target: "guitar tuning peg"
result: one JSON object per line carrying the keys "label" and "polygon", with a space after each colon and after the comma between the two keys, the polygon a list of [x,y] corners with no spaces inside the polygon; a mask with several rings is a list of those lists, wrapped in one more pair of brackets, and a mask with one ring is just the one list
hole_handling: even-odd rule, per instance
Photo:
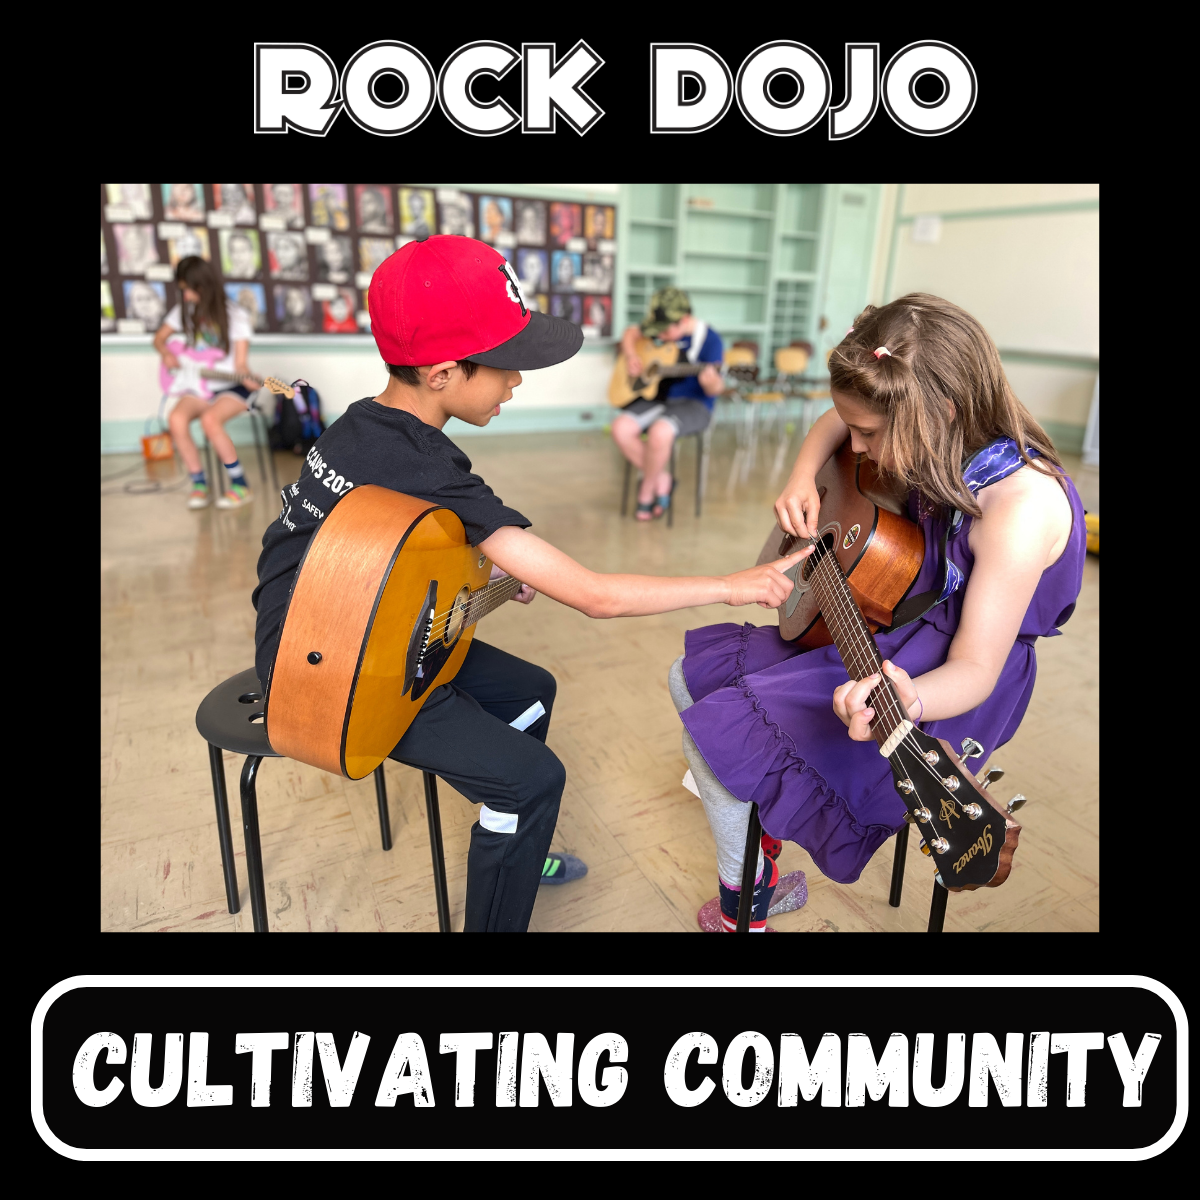
{"label": "guitar tuning peg", "polygon": [[962,740],[961,747],[964,759],[976,758],[982,756],[984,749],[982,745],[973,738],[967,737]]}
{"label": "guitar tuning peg", "polygon": [[1012,797],[1007,806],[1007,810],[1010,815],[1023,806],[1027,801],[1025,794],[1017,793]]}
{"label": "guitar tuning peg", "polygon": [[997,767],[992,767],[985,773],[979,776],[977,781],[985,790],[993,783],[1004,777],[1005,773],[1004,769]]}

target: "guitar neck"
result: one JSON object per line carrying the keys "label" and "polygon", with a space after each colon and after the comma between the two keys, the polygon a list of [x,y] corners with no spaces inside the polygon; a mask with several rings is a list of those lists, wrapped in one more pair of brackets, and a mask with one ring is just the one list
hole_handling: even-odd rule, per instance
{"label": "guitar neck", "polygon": [[248,373],[236,373],[215,371],[206,369],[202,369],[199,373],[201,378],[211,380],[231,382],[240,382],[249,378],[257,378]]}
{"label": "guitar neck", "polygon": [[[882,670],[882,660],[874,639],[851,592],[845,575],[832,549],[819,543],[811,558],[815,564],[808,578],[829,632],[850,677],[858,681]],[[913,726],[905,707],[891,682],[884,677],[868,696],[868,704],[876,710],[870,726],[873,735],[885,756],[890,756],[899,742]]]}
{"label": "guitar neck", "polygon": [[516,595],[523,585],[521,581],[510,575],[492,582],[472,593],[463,625],[471,625]]}
{"label": "guitar neck", "polygon": [[654,372],[659,378],[679,378],[699,374],[705,367],[715,364],[703,363],[686,363],[667,366],[661,366]]}

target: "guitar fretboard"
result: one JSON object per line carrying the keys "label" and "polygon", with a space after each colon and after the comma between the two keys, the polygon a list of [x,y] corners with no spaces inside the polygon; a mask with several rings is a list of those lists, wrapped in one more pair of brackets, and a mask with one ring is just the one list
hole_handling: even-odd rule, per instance
{"label": "guitar fretboard", "polygon": [[464,620],[464,626],[473,624],[517,594],[523,585],[521,581],[510,575],[492,582],[471,594]]}
{"label": "guitar fretboard", "polygon": [[[882,673],[882,661],[874,639],[851,592],[845,575],[833,551],[819,542],[811,558],[814,564],[808,580],[823,617],[849,675],[857,681],[875,673]],[[885,676],[869,695],[868,704],[876,710],[870,730],[881,748],[887,748],[894,735],[903,735],[910,718],[892,683]]]}

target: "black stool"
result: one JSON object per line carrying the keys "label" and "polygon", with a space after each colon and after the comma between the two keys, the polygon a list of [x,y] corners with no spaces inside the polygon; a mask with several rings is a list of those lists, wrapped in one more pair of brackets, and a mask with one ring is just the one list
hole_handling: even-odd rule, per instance
{"label": "black stool", "polygon": [[[680,436],[696,438],[697,442],[697,464],[695,510],[696,517],[700,518],[702,497],[706,486],[711,441],[712,421],[701,431]],[[632,472],[632,464],[626,459],[622,495],[621,516],[626,516],[628,508],[628,496]],[[674,482],[676,476],[676,447],[680,437],[672,442],[669,469]],[[674,500],[667,509],[667,523],[669,527],[673,525]]]}
{"label": "black stool", "polygon": [[[229,912],[234,915],[241,910],[228,808],[222,750],[247,755],[239,783],[254,932],[269,932],[257,808],[256,781],[260,761],[268,757],[282,757],[271,749],[263,722],[263,696],[253,667],[228,679],[212,690],[201,703],[196,714],[196,727],[208,744],[215,799],[221,856]],[[423,772],[439,926],[441,932],[451,932],[442,836],[435,775],[427,771]],[[389,851],[392,844],[383,764],[374,773],[383,850]]]}
{"label": "black stool", "polygon": [[[757,864],[757,852],[762,834],[757,804],[751,801],[743,870],[736,932],[748,932],[753,909],[753,895]],[[897,909],[900,905],[903,887],[909,828],[915,818],[906,813],[904,826],[897,834],[889,897],[889,905]],[[935,879],[927,928],[927,933],[940,933],[944,931],[944,922],[949,891]],[[1007,805],[1007,812],[1013,813],[1027,801],[1019,792]],[[1002,770],[995,768],[989,773],[989,782],[1004,775]]]}

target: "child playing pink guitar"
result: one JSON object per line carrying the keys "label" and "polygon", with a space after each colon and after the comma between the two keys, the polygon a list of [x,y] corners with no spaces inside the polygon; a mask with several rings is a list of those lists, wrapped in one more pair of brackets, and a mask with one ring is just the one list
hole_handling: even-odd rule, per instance
{"label": "child playing pink guitar", "polygon": [[[260,388],[262,382],[248,372],[248,349],[252,326],[250,315],[238,304],[228,302],[215,270],[204,258],[189,255],[179,261],[175,274],[182,298],[167,314],[153,341],[162,359],[165,392],[179,397],[167,420],[172,438],[191,476],[193,484],[187,507],[198,510],[210,504],[209,489],[196,447],[189,434],[190,421],[198,417],[207,438],[220,455],[230,481],[229,490],[215,501],[218,508],[233,509],[252,503],[252,497],[232,442],[224,428],[225,422],[247,411],[251,392],[242,382],[243,378]],[[231,382],[210,382],[206,376],[226,377]]]}

